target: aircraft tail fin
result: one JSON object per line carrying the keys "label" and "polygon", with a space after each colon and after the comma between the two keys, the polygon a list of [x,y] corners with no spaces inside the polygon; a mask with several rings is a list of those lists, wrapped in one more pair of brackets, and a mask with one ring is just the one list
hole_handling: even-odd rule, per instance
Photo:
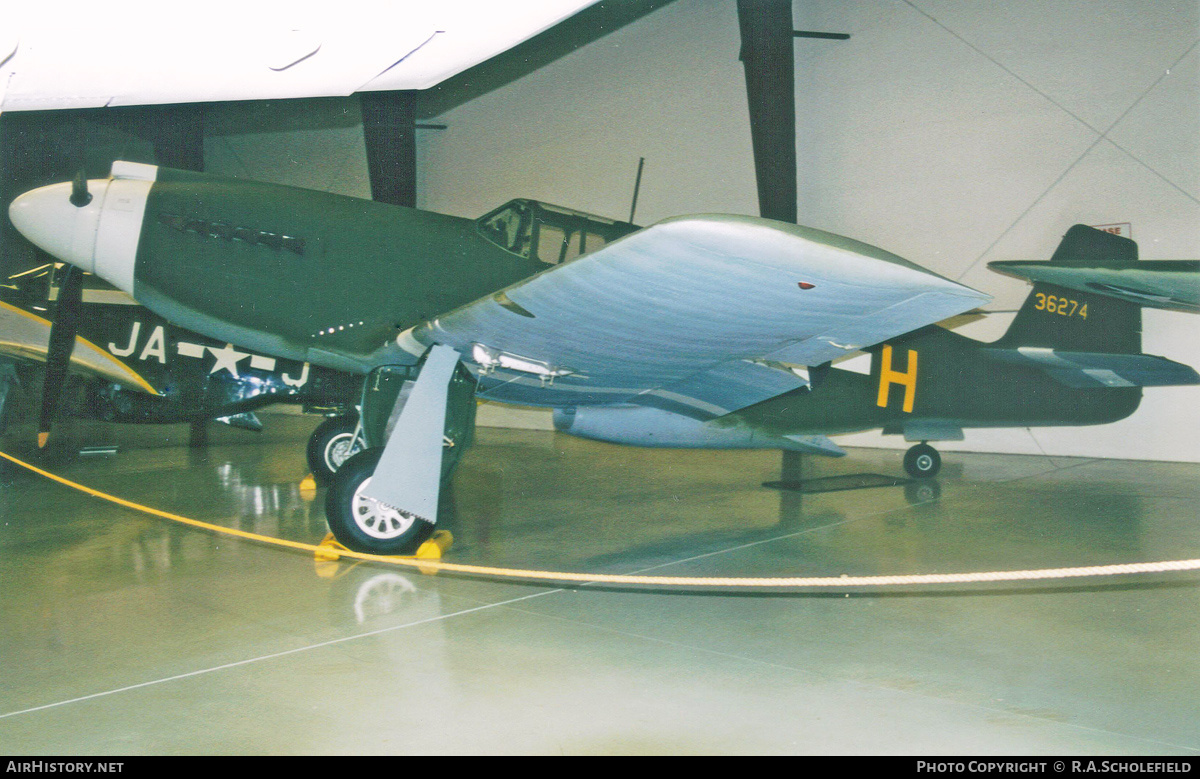
{"label": "aircraft tail fin", "polygon": [[[993,347],[998,349],[1028,347],[1061,351],[1116,354],[1139,354],[1141,350],[1141,307],[1137,304],[1106,295],[1070,289],[1039,281],[1034,283],[1032,290],[1006,333]],[[1082,225],[1075,225],[1067,232],[1050,261],[1050,266],[1101,266],[1111,268],[1123,268],[1138,263],[1137,244],[1131,240]]]}

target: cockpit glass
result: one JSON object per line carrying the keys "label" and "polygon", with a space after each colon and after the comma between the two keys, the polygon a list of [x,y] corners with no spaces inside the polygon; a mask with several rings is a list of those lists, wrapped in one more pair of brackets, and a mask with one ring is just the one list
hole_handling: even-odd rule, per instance
{"label": "cockpit glass", "polygon": [[478,220],[477,226],[482,236],[507,251],[551,265],[565,262],[586,253],[597,250],[609,242],[636,230],[634,225],[530,200],[521,199],[512,201]]}

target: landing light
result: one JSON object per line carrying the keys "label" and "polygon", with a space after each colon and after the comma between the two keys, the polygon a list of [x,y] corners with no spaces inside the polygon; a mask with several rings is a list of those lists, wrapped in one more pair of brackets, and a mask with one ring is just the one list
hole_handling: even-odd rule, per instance
{"label": "landing light", "polygon": [[486,375],[498,368],[506,369],[535,375],[541,378],[543,383],[550,382],[557,377],[574,373],[571,369],[555,367],[544,362],[515,355],[477,343],[472,346],[472,359],[480,366],[482,375]]}

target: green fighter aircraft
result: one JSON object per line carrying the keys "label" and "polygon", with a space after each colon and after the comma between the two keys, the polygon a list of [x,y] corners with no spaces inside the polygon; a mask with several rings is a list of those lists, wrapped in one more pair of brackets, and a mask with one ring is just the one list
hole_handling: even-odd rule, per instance
{"label": "green fighter aircraft", "polygon": [[[474,221],[318,192],[119,162],[108,179],[86,182],[87,198],[68,182],[27,192],[12,203],[9,217],[23,234],[55,257],[101,276],[168,320],[244,349],[366,375],[361,406],[366,449],[343,463],[327,491],[327,519],[337,539],[352,549],[388,554],[411,552],[436,523],[439,492],[472,435],[476,398],[556,408],[560,429],[573,434],[640,445],[778,448],[831,455],[844,453],[824,435],[879,427],[921,441],[957,438],[963,427],[1094,424],[1115,421],[1135,411],[1143,385],[1200,383],[1188,367],[1140,353],[1140,307],[1130,301],[1038,283],[1004,339],[985,345],[931,325],[987,302],[989,296],[934,274],[881,249],[825,232],[753,217],[718,215],[671,218],[645,228],[517,199]],[[1051,264],[1137,261],[1133,242],[1077,226],[1068,233]],[[909,454],[909,470],[921,476],[937,471],[938,454],[924,443]],[[832,368],[830,362],[864,349],[873,356],[870,376]]]}

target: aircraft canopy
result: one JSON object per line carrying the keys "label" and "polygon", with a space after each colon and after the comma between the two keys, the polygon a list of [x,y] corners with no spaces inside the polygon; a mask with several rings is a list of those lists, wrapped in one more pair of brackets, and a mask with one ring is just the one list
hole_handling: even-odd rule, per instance
{"label": "aircraft canopy", "polygon": [[477,227],[484,237],[504,249],[524,257],[537,259],[549,265],[555,265],[596,250],[616,239],[637,230],[634,225],[528,199],[515,199],[477,220]]}

